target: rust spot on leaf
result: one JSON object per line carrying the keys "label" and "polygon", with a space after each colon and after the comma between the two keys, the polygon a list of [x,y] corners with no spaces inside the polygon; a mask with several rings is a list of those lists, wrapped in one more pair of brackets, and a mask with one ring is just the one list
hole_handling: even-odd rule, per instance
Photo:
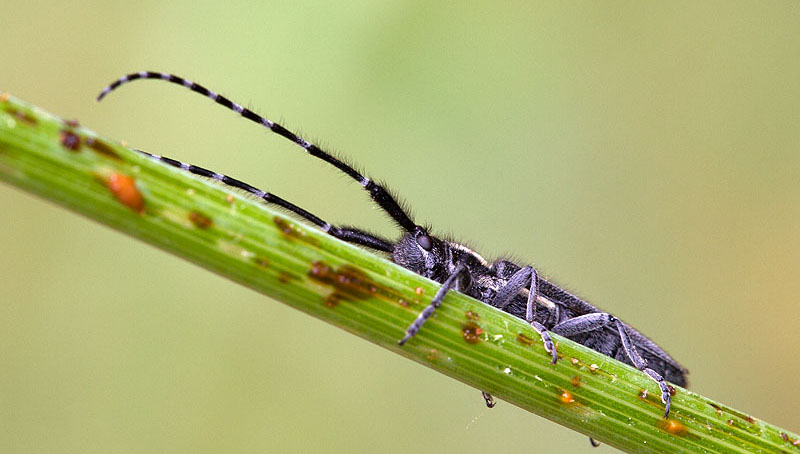
{"label": "rust spot on leaf", "polygon": [[336,269],[321,261],[315,261],[307,273],[311,280],[321,284],[331,286],[334,290],[325,300],[326,304],[332,307],[343,301],[349,301],[354,302],[372,298],[376,298],[389,303],[405,307],[411,305],[406,295],[389,287],[379,284],[362,271],[352,265],[343,265]]}
{"label": "rust spot on leaf", "polygon": [[104,142],[100,139],[92,137],[86,137],[86,145],[91,149],[97,153],[103,156],[116,160],[121,160],[120,156],[115,152],[111,146]]}
{"label": "rust spot on leaf", "polygon": [[338,306],[339,303],[341,299],[341,296],[335,293],[327,296],[324,300],[325,305],[330,308],[334,308],[334,307]]}
{"label": "rust spot on leaf", "polygon": [[79,151],[81,144],[81,138],[71,130],[66,129],[59,131],[59,141],[63,147],[71,151]]}
{"label": "rust spot on leaf", "polygon": [[281,271],[278,275],[278,281],[284,284],[288,283],[295,278],[293,275],[287,272],[283,271]]}
{"label": "rust spot on leaf", "polygon": [[189,214],[189,218],[192,223],[197,227],[204,230],[209,228],[213,225],[213,221],[209,217],[198,211],[191,211]]}
{"label": "rust spot on leaf", "polygon": [[111,172],[105,179],[106,186],[119,201],[126,206],[139,213],[143,212],[144,206],[144,201],[141,194],[137,188],[134,179],[127,175],[115,172]]}
{"label": "rust spot on leaf", "polygon": [[688,429],[685,425],[673,419],[660,419],[659,424],[660,428],[671,434],[680,436],[684,436],[688,434]]}
{"label": "rust spot on leaf", "polygon": [[517,339],[521,344],[526,346],[530,346],[534,344],[534,340],[530,337],[523,333],[519,333],[517,336]]}
{"label": "rust spot on leaf", "polygon": [[466,318],[470,320],[477,321],[481,320],[480,319],[480,316],[475,312],[471,310],[468,310],[465,314]]}
{"label": "rust spot on leaf", "polygon": [[283,234],[289,236],[293,236],[294,232],[293,226],[289,222],[277,216],[273,218],[274,223]]}
{"label": "rust spot on leaf", "polygon": [[329,306],[335,306],[342,299],[353,301],[363,300],[375,296],[385,296],[390,293],[388,289],[384,288],[380,288],[360,270],[350,265],[343,265],[338,269],[335,270],[323,262],[318,261],[313,263],[307,275],[313,280],[326,285],[332,286],[334,291],[328,298],[326,302]]}
{"label": "rust spot on leaf", "polygon": [[743,413],[737,410],[721,405],[714,403],[708,403],[714,410],[717,415],[722,415],[724,412],[731,415],[736,417],[751,424],[755,424],[758,420],[751,416]]}
{"label": "rust spot on leaf", "polygon": [[473,345],[479,343],[482,339],[483,331],[481,327],[476,324],[472,322],[468,322],[462,326],[462,336],[466,342]]}
{"label": "rust spot on leaf", "polygon": [[800,446],[800,439],[796,439],[792,440],[789,436],[789,435],[783,432],[780,432],[779,434],[782,440],[790,444],[795,447]]}
{"label": "rust spot on leaf", "polygon": [[560,401],[565,404],[570,404],[575,402],[575,399],[573,395],[568,391],[564,389],[560,395]]}
{"label": "rust spot on leaf", "polygon": [[316,242],[311,238],[295,224],[275,215],[272,220],[286,239],[303,241],[310,244],[316,244]]}
{"label": "rust spot on leaf", "polygon": [[38,124],[38,120],[30,113],[21,109],[11,106],[7,106],[5,109],[7,113],[13,116],[21,122],[30,126],[35,126]]}
{"label": "rust spot on leaf", "polygon": [[435,349],[431,349],[426,357],[427,360],[432,362],[432,361],[436,360],[436,359],[438,355],[438,351]]}

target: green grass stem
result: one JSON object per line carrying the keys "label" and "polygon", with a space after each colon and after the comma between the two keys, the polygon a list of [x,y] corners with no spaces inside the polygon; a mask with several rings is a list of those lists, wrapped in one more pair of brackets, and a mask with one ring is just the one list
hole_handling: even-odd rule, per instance
{"label": "green grass stem", "polygon": [[439,285],[396,265],[385,258],[337,240],[254,199],[146,158],[117,143],[4,94],[0,99],[0,180],[31,192],[219,274],[374,343],[513,404],[627,452],[650,453],[800,453],[799,436],[677,386],[669,421],[665,420],[656,384],[637,370],[554,334],[561,359],[553,366],[537,335],[525,322],[454,291],[418,335],[401,348],[396,344],[409,324],[434,294]]}

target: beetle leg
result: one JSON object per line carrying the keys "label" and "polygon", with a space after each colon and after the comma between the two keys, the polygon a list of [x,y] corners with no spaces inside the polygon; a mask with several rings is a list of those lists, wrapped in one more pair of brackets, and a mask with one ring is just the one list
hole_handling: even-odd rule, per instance
{"label": "beetle leg", "polygon": [[671,394],[664,378],[657,372],[647,366],[647,362],[638,352],[635,347],[631,344],[630,339],[625,326],[621,321],[612,316],[613,321],[617,327],[624,350],[636,368],[642,371],[655,381],[658,385],[661,391],[661,399],[665,406],[664,419],[668,418],[671,404]]}
{"label": "beetle leg", "polygon": [[482,395],[486,405],[489,408],[493,408],[496,404],[496,402],[492,395],[484,391],[482,391]]}
{"label": "beetle leg", "polygon": [[552,331],[557,334],[568,337],[578,334],[603,328],[610,324],[614,324],[620,337],[624,351],[634,366],[654,380],[659,386],[661,393],[661,399],[665,406],[665,419],[669,415],[671,403],[671,396],[665,380],[660,374],[648,366],[646,361],[631,342],[625,326],[622,322],[615,317],[606,313],[598,312],[583,315],[569,319],[553,327]]}
{"label": "beetle leg", "polygon": [[535,320],[536,316],[536,299],[538,295],[538,275],[536,271],[533,267],[527,266],[520,269],[511,276],[503,287],[498,290],[494,298],[490,304],[495,307],[502,309],[508,305],[511,301],[524,287],[529,286],[526,310],[526,320],[540,336],[543,342],[546,351],[552,355],[552,365],[557,362],[558,357],[556,348],[545,326]]}
{"label": "beetle leg", "polygon": [[459,263],[456,267],[451,275],[447,278],[439,289],[430,303],[417,317],[413,323],[407,328],[405,336],[397,344],[402,346],[410,339],[415,336],[424,323],[430,318],[439,306],[449,290],[454,286],[456,279],[465,269],[464,263]]}

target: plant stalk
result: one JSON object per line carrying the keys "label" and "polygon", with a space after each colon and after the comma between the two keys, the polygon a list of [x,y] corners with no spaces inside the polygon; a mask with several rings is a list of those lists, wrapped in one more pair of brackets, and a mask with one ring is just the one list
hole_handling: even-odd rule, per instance
{"label": "plant stalk", "polygon": [[249,197],[147,158],[85,128],[56,117],[4,93],[0,97],[0,180],[31,192],[187,260],[492,395],[627,452],[648,453],[704,452],[711,453],[800,453],[799,436],[677,386],[669,419],[665,420],[657,385],[638,370],[554,334],[560,360],[553,366],[537,334],[524,321],[464,295],[452,291],[419,334],[402,347],[396,345],[408,326],[429,302],[439,285],[372,253],[333,238]]}

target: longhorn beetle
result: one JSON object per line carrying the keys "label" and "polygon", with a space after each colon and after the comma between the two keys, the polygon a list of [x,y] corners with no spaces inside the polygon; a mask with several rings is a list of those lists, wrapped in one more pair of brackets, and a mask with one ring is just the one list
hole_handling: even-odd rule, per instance
{"label": "longhorn beetle", "polygon": [[[245,191],[268,203],[277,205],[312,223],[333,237],[391,255],[393,261],[403,267],[442,284],[429,304],[410,325],[398,343],[402,345],[415,336],[440,305],[448,291],[456,290],[525,320],[539,334],[555,365],[558,358],[556,348],[548,332],[553,332],[635,367],[653,379],[660,388],[662,401],[665,405],[664,418],[669,417],[671,397],[666,380],[685,387],[687,371],[655,343],[614,316],[603,311],[538,275],[534,268],[503,260],[490,263],[476,252],[459,243],[433,236],[426,227],[416,224],[390,193],[382,186],[335,157],[280,125],[198,84],[171,74],[150,71],[128,74],[111,83],[97,97],[98,101],[123,84],[140,79],[156,79],[175,83],[202,95],[279,135],[295,143],[311,155],[328,163],[358,182],[369,194],[372,200],[394,220],[404,232],[398,241],[392,241],[355,228],[334,226],[302,208],[275,195],[228,176],[169,158],[141,152],[155,160]],[[494,406],[494,399],[484,391],[483,396],[488,406]]]}

